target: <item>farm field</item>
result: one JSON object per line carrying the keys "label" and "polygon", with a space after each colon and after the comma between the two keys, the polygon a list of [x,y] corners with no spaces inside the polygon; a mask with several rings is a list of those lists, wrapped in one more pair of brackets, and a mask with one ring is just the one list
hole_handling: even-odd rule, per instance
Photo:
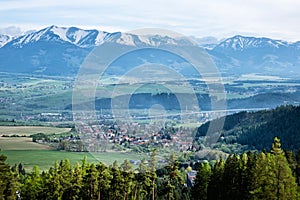
{"label": "farm field", "polygon": [[52,148],[46,145],[41,144],[33,142],[32,143],[32,138],[26,137],[0,137],[0,149],[3,150],[51,150]]}
{"label": "farm field", "polygon": [[22,163],[23,167],[28,171],[32,170],[33,166],[38,166],[42,170],[47,170],[54,165],[55,162],[66,159],[70,160],[71,164],[75,165],[76,163],[80,163],[86,156],[89,163],[95,163],[102,162],[106,164],[112,164],[116,159],[120,165],[125,159],[129,160],[133,160],[140,159],[138,155],[129,153],[111,152],[103,152],[95,154],[91,154],[87,152],[67,152],[52,150],[2,150],[0,153],[8,157],[7,162],[12,166],[16,164]]}
{"label": "farm field", "polygon": [[3,135],[11,136],[12,135],[20,135],[18,136],[25,135],[27,136],[38,133],[51,134],[55,133],[56,134],[67,132],[68,132],[72,129],[68,128],[59,128],[55,127],[37,126],[0,126],[0,136]]}
{"label": "farm field", "polygon": [[[48,170],[57,161],[68,159],[70,160],[72,164],[80,163],[83,158],[87,157],[88,162],[94,163],[101,162],[108,164],[112,164],[116,159],[120,165],[125,159],[131,160],[135,160],[140,159],[139,155],[131,153],[111,152],[103,152],[95,153],[91,154],[87,152],[72,152],[58,151],[53,149],[49,146],[32,142],[32,138],[26,137],[0,137],[0,155],[3,154],[7,156],[7,162],[11,165],[22,163],[23,167],[29,172],[34,166],[38,166],[42,170]],[[71,130],[68,128],[43,127],[33,126],[23,126],[17,127],[11,126],[0,126],[0,134],[3,135],[30,135],[36,133],[44,133],[48,134],[57,133],[63,133]]]}

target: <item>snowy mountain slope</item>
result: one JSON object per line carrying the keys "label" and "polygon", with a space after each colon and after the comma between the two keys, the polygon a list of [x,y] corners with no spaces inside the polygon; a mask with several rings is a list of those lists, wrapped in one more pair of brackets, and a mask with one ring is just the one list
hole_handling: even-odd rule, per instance
{"label": "snowy mountain slope", "polygon": [[9,42],[13,39],[13,37],[6,35],[4,35],[0,34],[0,48]]}
{"label": "snowy mountain slope", "polygon": [[[104,43],[104,42],[118,45],[118,48],[134,46],[153,47],[157,47],[163,45],[183,45],[188,46],[193,45],[192,42],[182,38],[173,38],[166,36],[155,35],[147,36],[138,36],[133,34],[116,32],[117,33],[111,33],[95,30],[85,30],[74,27],[63,27],[51,26],[41,30],[28,33],[10,41],[0,48],[0,71],[10,72],[27,73],[53,75],[75,75],[81,64],[89,53],[93,48]],[[130,59],[128,63],[133,62]]]}
{"label": "snowy mountain slope", "polygon": [[179,38],[173,38],[166,36],[155,35],[149,36],[138,36],[133,34],[127,33],[123,33],[119,32],[111,33],[95,30],[85,30],[74,27],[68,27],[70,28],[54,26],[54,25],[38,31],[23,35],[13,40],[7,45],[19,48],[21,48],[24,46],[38,42],[49,42],[70,43],[82,48],[87,48],[94,47],[100,45],[104,42],[110,42],[117,43],[122,45],[131,46],[145,45],[150,46],[158,46],[163,44],[182,45],[192,45],[192,42],[185,39]]}
{"label": "snowy mountain slope", "polygon": [[299,42],[293,43],[289,43],[285,41],[278,40],[274,40],[269,38],[264,38],[246,37],[238,35],[227,39],[219,44],[209,52],[213,57],[215,61],[219,67],[221,71],[229,73],[261,73],[271,75],[291,75],[295,74],[300,75],[300,49]]}
{"label": "snowy mountain slope", "polygon": [[85,30],[74,27],[67,28],[65,27],[58,27],[53,25],[53,26],[48,27],[41,30],[24,35],[14,40],[9,44],[6,45],[8,45],[21,48],[25,45],[43,41],[46,42],[51,42],[70,43],[83,48],[87,48],[95,46],[96,43],[100,45],[103,40],[103,36],[104,37],[109,33],[103,32],[101,32],[97,30]]}
{"label": "snowy mountain slope", "polygon": [[[192,41],[186,38],[173,38],[169,36],[155,35],[137,35],[129,33],[114,32],[116,33],[111,33],[106,35],[103,39],[103,42],[117,43],[118,44],[128,46],[142,46],[157,47],[165,45],[191,46],[195,45]],[[97,43],[94,45],[98,45]]]}
{"label": "snowy mountain slope", "polygon": [[[120,48],[129,48],[134,46],[145,47],[161,47],[165,45],[169,45],[186,48],[192,48],[197,44],[185,38],[176,38],[168,36],[158,35],[139,35],[117,32],[111,33],[95,30],[85,30],[74,27],[65,27],[51,26],[41,30],[29,32],[16,38],[4,35],[0,35],[0,71],[8,72],[25,73],[52,75],[75,75],[81,64],[94,47],[98,46],[104,43],[110,43]],[[267,75],[294,76],[300,76],[300,42],[290,43],[284,41],[267,38],[246,37],[239,35],[220,41],[213,37],[197,39],[199,45],[206,49],[209,54],[215,62],[220,71],[225,75],[252,73],[258,73]],[[142,64],[151,61],[160,62],[161,64],[170,65],[170,55],[155,53],[157,58],[143,57],[151,54],[140,51],[140,55],[133,55],[122,63],[117,63],[126,69],[134,63]],[[174,62],[182,71],[185,66],[179,63]],[[139,62],[132,60],[138,57]],[[111,73],[116,73],[112,70]]]}
{"label": "snowy mountain slope", "polygon": [[242,51],[246,49],[257,48],[277,48],[288,47],[288,43],[285,41],[269,39],[270,38],[260,38],[250,37],[246,37],[239,35],[238,35],[231,38],[229,38],[217,45],[214,49],[216,50],[223,51],[227,50],[232,51]]}

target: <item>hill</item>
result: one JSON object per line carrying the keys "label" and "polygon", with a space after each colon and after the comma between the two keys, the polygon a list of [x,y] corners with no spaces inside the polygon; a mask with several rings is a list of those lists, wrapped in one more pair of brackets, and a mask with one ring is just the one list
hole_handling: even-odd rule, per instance
{"label": "hill", "polygon": [[[229,153],[235,153],[247,150],[257,150],[261,151],[264,149],[270,150],[272,138],[276,136],[280,137],[282,140],[282,145],[284,149],[297,151],[300,147],[300,107],[288,105],[289,106],[281,106],[271,110],[264,110],[256,112],[242,112],[231,115],[225,117],[225,121],[220,138],[214,147]],[[198,128],[195,137],[195,141],[200,141],[205,135],[211,122],[207,122]],[[222,118],[214,120],[215,122],[219,120],[221,122]]]}

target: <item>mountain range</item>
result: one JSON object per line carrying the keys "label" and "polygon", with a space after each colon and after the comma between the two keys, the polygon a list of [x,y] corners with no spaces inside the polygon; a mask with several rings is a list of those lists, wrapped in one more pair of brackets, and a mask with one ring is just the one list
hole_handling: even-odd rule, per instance
{"label": "mountain range", "polygon": [[[69,76],[74,76],[87,55],[96,47],[107,42],[117,44],[118,48],[125,48],[133,46],[154,47],[159,47],[165,45],[172,45],[190,47],[196,44],[189,40],[182,38],[158,35],[146,35],[142,36],[133,34],[120,32],[110,33],[104,31],[94,30],[85,30],[75,27],[59,27],[54,25],[37,31],[29,32],[21,36],[15,37],[4,35],[0,35],[0,72],[35,74],[40,75]],[[224,75],[238,75],[250,73],[255,73],[265,75],[274,75],[283,77],[299,77],[300,73],[300,42],[289,43],[289,42],[267,38],[247,37],[239,35],[220,41],[209,38],[205,40],[194,40],[206,50],[216,64],[220,72]],[[151,62],[151,53],[142,58],[144,63]],[[167,55],[164,55],[164,60],[160,60],[161,64],[170,65]],[[159,52],[155,56],[160,57]]]}

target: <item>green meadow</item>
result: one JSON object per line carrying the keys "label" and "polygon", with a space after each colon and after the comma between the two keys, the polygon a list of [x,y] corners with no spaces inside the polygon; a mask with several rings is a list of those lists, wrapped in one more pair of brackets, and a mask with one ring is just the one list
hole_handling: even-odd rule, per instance
{"label": "green meadow", "polygon": [[0,152],[8,157],[7,162],[11,165],[22,163],[22,164],[25,169],[30,171],[34,166],[38,166],[42,170],[47,170],[54,165],[55,162],[60,160],[69,159],[74,166],[77,163],[81,163],[85,156],[88,162],[95,163],[102,162],[106,164],[112,164],[116,160],[120,165],[125,159],[129,160],[133,160],[140,159],[139,155],[131,153],[115,152],[101,152],[93,154],[86,152],[68,152],[52,150],[3,150]]}
{"label": "green meadow", "polygon": [[[48,170],[57,161],[68,159],[70,160],[72,164],[81,163],[85,156],[89,162],[93,163],[102,162],[108,164],[112,164],[115,160],[121,163],[126,159],[131,160],[136,160],[142,158],[138,154],[121,152],[98,152],[93,154],[86,152],[70,152],[54,150],[53,148],[45,144],[41,144],[32,142],[32,138],[28,137],[30,135],[35,133],[56,134],[65,133],[70,131],[70,128],[45,127],[41,126],[0,126],[0,148],[1,150],[0,155],[3,154],[7,156],[7,161],[11,166],[17,164],[21,163],[25,169],[30,171],[34,166],[38,166],[42,170]],[[24,136],[28,136],[26,137],[1,137],[1,135],[11,136],[13,135]]]}

